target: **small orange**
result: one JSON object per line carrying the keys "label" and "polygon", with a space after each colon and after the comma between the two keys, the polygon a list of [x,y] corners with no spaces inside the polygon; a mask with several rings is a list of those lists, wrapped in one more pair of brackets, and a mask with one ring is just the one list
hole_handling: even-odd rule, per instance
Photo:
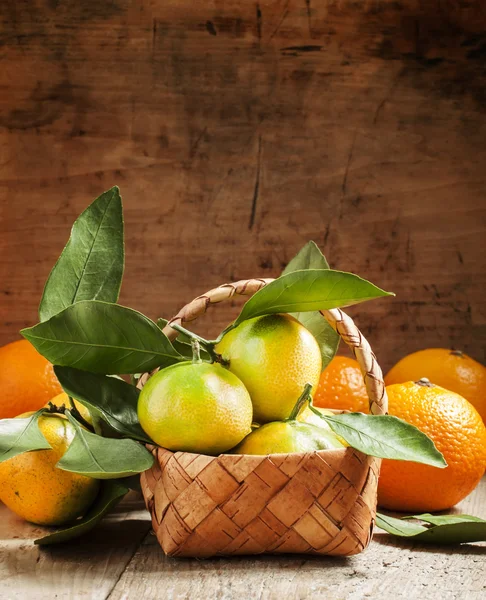
{"label": "small orange", "polygon": [[[38,421],[39,428],[52,449],[26,452],[0,463],[0,500],[14,512],[26,520],[36,524],[51,526],[69,523],[85,513],[93,502],[100,488],[100,482],[89,477],[57,468],[56,464],[67,450],[75,435],[75,429],[64,416],[55,414],[43,414]],[[30,411],[18,417],[30,417]]]}
{"label": "small orange", "polygon": [[464,498],[476,487],[484,472],[486,465],[486,428],[478,412],[466,399],[459,395],[432,384],[426,378],[416,382],[407,382],[388,386],[389,413],[414,425],[431,438],[438,449],[443,454],[448,466],[442,469],[406,461],[383,460],[378,487],[378,502],[380,506],[391,510],[415,512],[420,511],[438,511],[450,508]]}
{"label": "small orange", "polygon": [[416,352],[402,358],[389,372],[385,378],[386,385],[411,381],[416,381],[423,377],[446,389],[453,391],[467,399],[478,411],[486,424],[486,367],[460,351],[441,348],[432,348]]}
{"label": "small orange", "polygon": [[346,410],[347,411],[369,413],[369,402],[362,374],[357,360],[342,356],[335,356],[321,374],[319,383],[313,397],[315,407]]}
{"label": "small orange", "polygon": [[39,410],[47,401],[63,391],[54,373],[52,364],[45,359],[27,340],[19,340],[0,347],[0,387],[1,391],[0,404],[0,418],[11,418],[25,412]]}

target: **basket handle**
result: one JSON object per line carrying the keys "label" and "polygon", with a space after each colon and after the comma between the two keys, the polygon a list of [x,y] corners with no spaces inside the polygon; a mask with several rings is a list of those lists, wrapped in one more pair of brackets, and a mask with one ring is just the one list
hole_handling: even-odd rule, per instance
{"label": "basket handle", "polygon": [[[319,311],[331,326],[351,349],[359,364],[366,387],[369,400],[370,413],[375,415],[386,414],[388,407],[388,399],[381,369],[373,352],[368,342],[354,323],[351,317],[340,309]],[[225,284],[213,289],[198,297],[183,307],[168,323],[163,331],[169,339],[173,340],[177,338],[178,332],[171,327],[172,323],[181,325],[193,321],[204,314],[210,305],[229,300],[235,295],[251,296],[274,279],[250,279]]]}

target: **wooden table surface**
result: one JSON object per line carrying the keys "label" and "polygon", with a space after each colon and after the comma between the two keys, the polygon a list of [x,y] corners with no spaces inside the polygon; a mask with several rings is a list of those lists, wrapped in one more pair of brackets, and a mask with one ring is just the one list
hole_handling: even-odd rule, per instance
{"label": "wooden table surface", "polygon": [[[95,600],[147,599],[160,598],[174,600],[214,599],[223,600],[239,599],[292,600],[323,597],[327,600],[358,600],[368,598],[381,598],[435,600],[477,600],[486,598],[486,543],[466,545],[452,548],[422,546],[409,541],[393,539],[387,534],[377,531],[370,547],[362,554],[348,559],[290,555],[211,559],[205,560],[168,558],[163,555],[151,531],[148,515],[139,496],[133,495],[126,499],[91,535],[64,545],[42,548],[31,543],[39,534],[39,529],[20,520],[4,507],[0,507],[0,599],[5,600],[31,600],[83,598]],[[486,477],[479,487],[454,510],[486,518]]]}

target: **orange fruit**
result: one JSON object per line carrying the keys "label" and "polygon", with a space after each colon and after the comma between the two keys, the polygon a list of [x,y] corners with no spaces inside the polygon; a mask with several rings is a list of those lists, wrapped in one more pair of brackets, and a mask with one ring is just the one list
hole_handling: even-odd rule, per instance
{"label": "orange fruit", "polygon": [[441,469],[406,461],[383,460],[378,487],[378,502],[380,506],[392,510],[416,512],[445,510],[458,503],[474,489],[483,475],[486,465],[486,428],[478,412],[466,399],[455,393],[434,385],[426,380],[415,382],[407,382],[388,386],[389,413],[414,425],[431,438],[448,463],[447,468]]}
{"label": "orange fruit", "polygon": [[334,433],[316,425],[295,420],[277,421],[265,424],[248,434],[243,440],[232,452],[236,454],[266,455],[271,454],[301,452],[310,452],[317,450],[343,448],[344,446]]}
{"label": "orange fruit", "polygon": [[335,356],[321,374],[318,386],[313,396],[313,402],[316,407],[336,409],[367,413],[369,412],[369,402],[362,374],[358,362],[354,359],[342,356]]}
{"label": "orange fruit", "polygon": [[162,369],[150,378],[141,391],[138,402],[138,415],[140,424],[149,437],[158,445],[172,450],[216,455],[229,450],[238,444],[251,430],[253,410],[249,393],[241,381],[232,373],[220,365],[203,362],[192,362],[186,361]]}
{"label": "orange fruit", "polygon": [[402,358],[388,373],[385,378],[386,385],[411,381],[417,381],[421,378],[426,377],[435,384],[459,394],[468,400],[480,414],[486,424],[486,367],[460,351],[437,348],[432,348],[416,352]]}
{"label": "orange fruit", "polygon": [[[93,502],[99,490],[100,481],[82,475],[62,470],[55,466],[67,449],[74,438],[75,432],[74,428],[65,417],[56,414],[48,415],[39,416],[39,429],[51,446],[52,450],[41,450],[22,453],[0,464],[0,500],[15,513],[26,520],[36,524],[50,526],[66,524],[83,515]],[[29,416],[29,412],[20,416]]]}
{"label": "orange fruit", "polygon": [[0,418],[11,418],[27,411],[36,411],[54,396],[63,391],[54,373],[52,364],[45,359],[27,340],[19,340],[0,347],[0,388],[2,392],[0,398]]}
{"label": "orange fruit", "polygon": [[247,320],[225,334],[214,349],[229,363],[227,368],[240,379],[249,391],[253,407],[255,422],[264,423],[288,418],[306,383],[310,383],[315,388],[318,382],[322,367],[322,360],[319,346],[312,333],[290,314],[271,314]]}

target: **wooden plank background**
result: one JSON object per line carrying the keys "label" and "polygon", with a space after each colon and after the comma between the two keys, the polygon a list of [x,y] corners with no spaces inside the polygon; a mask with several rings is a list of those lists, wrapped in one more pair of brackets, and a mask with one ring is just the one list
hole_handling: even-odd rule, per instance
{"label": "wooden plank background", "polygon": [[[126,275],[121,301],[152,316],[171,316],[182,304],[219,283],[252,276],[275,276],[307,239],[314,239],[324,250],[333,267],[355,272],[398,294],[396,298],[379,301],[352,310],[385,367],[410,350],[437,345],[460,347],[484,362],[486,342],[486,206],[485,199],[486,135],[485,105],[486,9],[482,0],[321,0],[209,0],[200,4],[189,0],[8,0],[0,5],[0,344],[16,339],[19,328],[34,323],[43,284],[67,238],[72,221],[93,197],[114,184],[121,186],[126,212],[127,254]],[[216,333],[236,314],[234,306],[219,307],[200,331]]]}

